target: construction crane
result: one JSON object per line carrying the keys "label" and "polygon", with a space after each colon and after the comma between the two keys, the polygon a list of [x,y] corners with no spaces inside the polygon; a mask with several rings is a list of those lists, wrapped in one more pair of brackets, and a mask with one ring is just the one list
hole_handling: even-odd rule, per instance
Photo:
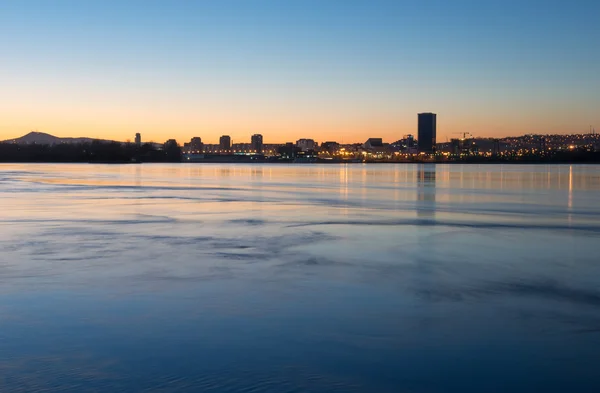
{"label": "construction crane", "polygon": [[459,134],[463,136],[462,140],[467,138],[467,136],[473,137],[473,135],[471,133],[467,132],[455,132],[452,134]]}

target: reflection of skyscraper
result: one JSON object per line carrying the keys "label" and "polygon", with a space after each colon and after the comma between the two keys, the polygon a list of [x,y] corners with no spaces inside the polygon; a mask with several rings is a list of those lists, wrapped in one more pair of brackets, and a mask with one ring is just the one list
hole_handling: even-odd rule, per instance
{"label": "reflection of skyscraper", "polygon": [[418,116],[418,148],[419,152],[431,153],[435,153],[436,141],[436,114],[432,113],[419,113]]}
{"label": "reflection of skyscraper", "polygon": [[253,134],[251,138],[251,144],[252,150],[253,150],[257,153],[262,153],[263,143],[263,136],[260,134]]}
{"label": "reflection of skyscraper", "polygon": [[416,210],[417,225],[415,229],[416,243],[415,249],[416,257],[415,255],[416,268],[414,271],[416,282],[419,286],[425,290],[433,290],[440,285],[440,278],[436,269],[431,269],[431,262],[433,258],[441,252],[440,248],[439,237],[431,226],[436,224],[436,182],[437,172],[440,171],[440,178],[444,179],[444,166],[433,164],[420,164],[415,168],[417,185]]}
{"label": "reflection of skyscraper", "polygon": [[417,173],[417,217],[432,217],[435,215],[436,203],[436,164],[422,164],[418,166]]}
{"label": "reflection of skyscraper", "polygon": [[230,136],[226,135],[222,135],[224,136],[221,136],[219,142],[220,146],[219,146],[221,151],[229,151],[231,148],[231,140]]}

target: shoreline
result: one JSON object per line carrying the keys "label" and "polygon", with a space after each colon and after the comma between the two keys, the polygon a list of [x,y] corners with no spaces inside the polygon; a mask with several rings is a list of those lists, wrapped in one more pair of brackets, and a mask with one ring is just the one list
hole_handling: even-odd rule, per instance
{"label": "shoreline", "polygon": [[393,161],[369,162],[335,161],[329,162],[325,161],[315,162],[272,161],[237,161],[192,161],[170,162],[129,162],[117,161],[113,162],[109,161],[96,162],[76,161],[0,161],[0,165],[5,164],[73,164],[96,165],[131,165],[154,164],[180,164],[207,165],[224,164],[263,165],[267,164],[284,165],[296,165],[300,166],[311,165],[364,165],[362,164],[375,165],[389,164],[398,165],[423,165],[427,164],[440,165],[540,165],[599,165],[600,161],[519,161],[515,160],[511,161],[482,161],[478,162],[470,161]]}

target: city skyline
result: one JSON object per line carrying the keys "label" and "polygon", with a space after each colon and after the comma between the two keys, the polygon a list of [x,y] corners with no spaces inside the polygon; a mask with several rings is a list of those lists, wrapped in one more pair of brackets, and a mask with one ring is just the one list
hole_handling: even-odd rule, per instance
{"label": "city skyline", "polygon": [[[139,146],[146,144],[158,145],[173,142],[182,147],[194,151],[200,151],[205,147],[210,147],[209,152],[224,152],[228,150],[245,149],[251,148],[257,152],[261,150],[263,146],[280,146],[291,145],[301,147],[304,151],[320,148],[328,150],[331,143],[340,146],[368,146],[375,140],[380,146],[399,145],[397,144],[412,146],[420,152],[431,154],[436,154],[435,146],[449,146],[462,141],[491,141],[495,143],[502,141],[521,139],[532,139],[538,142],[548,138],[562,140],[562,145],[568,147],[584,147],[587,139],[598,140],[598,134],[594,128],[590,128],[589,132],[572,134],[526,134],[496,138],[484,137],[478,137],[468,133],[444,140],[436,140],[436,114],[430,113],[418,113],[419,122],[422,118],[424,127],[420,132],[424,138],[419,138],[419,134],[407,134],[396,140],[390,141],[375,137],[370,137],[366,141],[342,142],[327,140],[315,140],[311,138],[295,138],[291,141],[283,142],[263,141],[263,134],[253,134],[246,140],[234,140],[228,135],[221,135],[218,142],[203,140],[201,136],[195,136],[187,140],[179,140],[175,138],[170,138],[166,141],[144,140],[140,133],[136,133],[134,139],[118,140],[108,140],[82,136],[78,137],[62,137],[41,132],[33,131],[20,137],[9,140],[0,141],[0,144],[41,145],[90,143],[94,141],[105,142],[114,142]],[[433,128],[425,124],[431,124],[430,116],[433,120]],[[257,148],[257,140],[260,147]],[[417,144],[420,139],[421,143]]]}
{"label": "city skyline", "polygon": [[4,89],[0,99],[0,140],[16,138],[34,129],[63,137],[87,136],[104,139],[125,140],[140,132],[145,140],[163,141],[173,137],[182,142],[196,136],[215,144],[221,135],[229,135],[233,141],[246,141],[252,134],[261,133],[266,141],[281,143],[307,138],[352,143],[376,136],[392,142],[407,134],[418,134],[415,113],[430,112],[439,114],[438,142],[465,132],[481,137],[502,137],[529,134],[578,134],[600,125],[600,78],[596,75],[600,57],[594,45],[600,40],[600,30],[594,16],[600,9],[598,3],[579,7],[559,2],[505,2],[491,5],[472,1],[444,2],[360,1],[218,2],[149,2],[1,1],[0,33],[12,39],[4,45],[4,57],[0,79]]}
{"label": "city skyline", "polygon": [[[137,145],[147,143],[162,144],[166,141],[145,139],[141,133],[135,133],[134,138],[125,137],[118,139],[105,139],[93,137],[86,135],[70,136],[56,135],[37,130],[34,130],[14,138],[4,140],[0,140],[0,143],[12,142],[34,135],[40,135],[51,138],[80,140],[90,141],[95,140],[107,142],[132,143]],[[256,136],[261,136],[261,144],[265,135],[258,133],[249,134],[245,137],[235,141],[230,135],[220,135],[217,140],[205,139],[204,136],[196,135],[186,139],[182,139],[172,136],[168,136],[166,140],[173,140],[182,146],[187,143],[199,142],[205,145],[212,145],[221,146],[224,150],[235,144],[243,144],[252,145],[252,138]],[[500,140],[525,137],[528,136],[573,136],[598,135],[598,131],[594,127],[590,126],[587,132],[573,133],[536,134],[532,133],[527,133],[516,135],[508,135],[497,137],[483,136],[479,136],[468,133],[457,133],[461,135],[446,136],[443,140],[437,138],[436,144],[442,144],[451,142],[452,140],[465,139],[493,139]],[[286,141],[265,141],[264,144],[277,145],[282,145],[304,141],[312,141],[318,145],[325,143],[333,142],[345,145],[362,144],[371,139],[381,139],[384,143],[389,144],[399,141],[408,137],[417,141],[418,139],[418,129],[415,132],[399,136],[395,139],[388,140],[371,136],[362,140],[348,141],[307,138],[298,136]],[[436,119],[437,115],[432,113],[422,113],[426,115],[433,115]]]}

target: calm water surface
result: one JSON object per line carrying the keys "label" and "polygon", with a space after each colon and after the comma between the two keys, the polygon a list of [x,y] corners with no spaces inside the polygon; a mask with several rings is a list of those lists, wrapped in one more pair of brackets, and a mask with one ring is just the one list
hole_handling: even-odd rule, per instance
{"label": "calm water surface", "polygon": [[0,165],[0,391],[13,392],[318,392],[600,392],[600,166],[322,165],[31,165]]}

